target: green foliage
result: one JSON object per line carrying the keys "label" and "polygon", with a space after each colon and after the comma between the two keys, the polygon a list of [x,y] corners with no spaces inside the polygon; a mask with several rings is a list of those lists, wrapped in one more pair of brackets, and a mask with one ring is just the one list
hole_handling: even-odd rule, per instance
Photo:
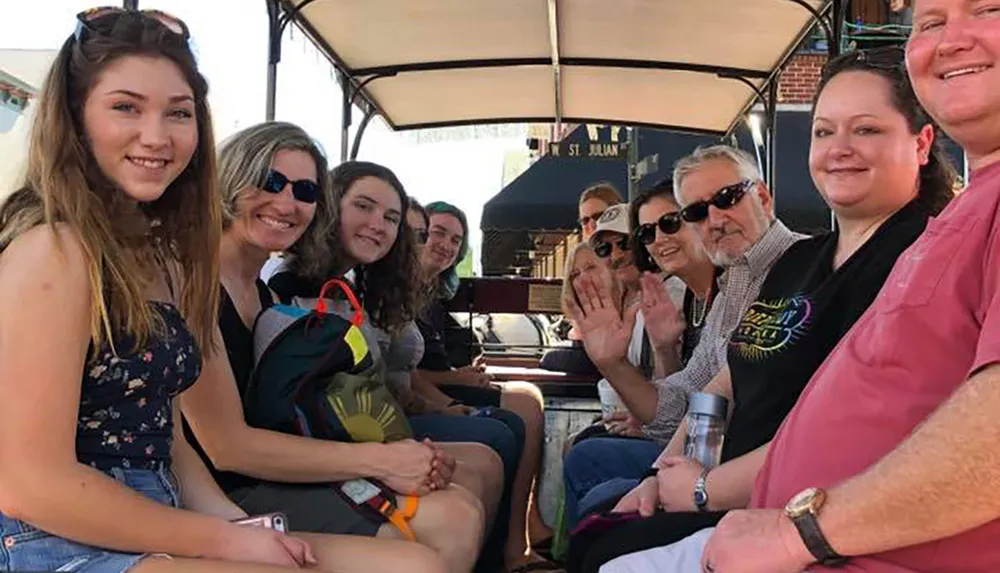
{"label": "green foliage", "polygon": [[473,251],[470,248],[466,256],[456,267],[456,271],[459,277],[461,278],[474,276]]}

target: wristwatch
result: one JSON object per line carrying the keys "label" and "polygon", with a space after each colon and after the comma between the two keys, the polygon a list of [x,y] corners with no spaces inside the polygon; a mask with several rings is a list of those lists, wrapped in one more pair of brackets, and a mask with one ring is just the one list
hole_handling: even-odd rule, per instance
{"label": "wristwatch", "polygon": [[826,500],[826,493],[820,488],[808,488],[793,497],[784,508],[784,513],[795,525],[804,543],[817,562],[825,566],[836,567],[841,566],[847,562],[847,558],[837,553],[829,544],[819,527],[817,518],[822,507]]}
{"label": "wristwatch", "polygon": [[709,500],[707,490],[707,478],[710,471],[709,469],[704,469],[696,480],[693,495],[694,503],[699,512],[704,512],[708,511],[708,504]]}

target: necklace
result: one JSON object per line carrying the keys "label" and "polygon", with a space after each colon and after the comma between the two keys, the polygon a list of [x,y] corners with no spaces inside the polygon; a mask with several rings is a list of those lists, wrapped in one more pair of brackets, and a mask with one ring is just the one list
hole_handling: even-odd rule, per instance
{"label": "necklace", "polygon": [[705,318],[707,314],[707,310],[710,304],[711,292],[703,299],[699,299],[696,295],[692,303],[692,307],[691,311],[692,317],[692,326],[695,328],[700,328],[703,324]]}

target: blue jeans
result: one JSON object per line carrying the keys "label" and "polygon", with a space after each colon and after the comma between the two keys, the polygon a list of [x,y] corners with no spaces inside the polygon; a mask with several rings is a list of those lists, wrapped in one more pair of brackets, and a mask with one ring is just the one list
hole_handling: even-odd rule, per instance
{"label": "blue jeans", "polygon": [[598,507],[612,500],[621,498],[641,483],[641,480],[637,478],[614,478],[594,487],[579,500],[577,508],[578,520],[590,514]]}
{"label": "blue jeans", "polygon": [[[121,553],[81,544],[49,534],[26,523],[0,514],[0,571],[71,571],[75,573],[123,573],[128,571],[147,555]],[[179,503],[176,482],[168,469],[127,469],[113,468],[109,473],[111,477],[141,494],[162,504],[177,507]],[[117,516],[94,516],[94,519],[117,519]]]}
{"label": "blue jeans", "polygon": [[488,416],[452,416],[434,413],[411,416],[409,420],[415,438],[419,440],[426,438],[442,442],[468,442],[484,444],[494,450],[500,457],[504,465],[505,476],[513,477],[518,466],[524,443],[524,424],[516,414],[499,408],[490,407]]}
{"label": "blue jeans", "polygon": [[[571,531],[582,516],[580,512],[585,498],[596,487],[617,478],[628,480],[639,480],[645,475],[664,448],[652,440],[623,438],[595,437],[584,440],[573,447],[564,460],[565,497],[568,525]],[[607,495],[611,492],[616,492],[626,485],[619,482],[617,486],[608,486],[608,490],[599,490],[598,495]],[[587,504],[593,504],[596,500],[591,498]],[[597,501],[605,501],[611,498],[603,498]]]}
{"label": "blue jeans", "polygon": [[[435,441],[448,442],[472,442],[487,445],[502,458],[505,473],[504,488],[489,535],[485,541],[480,558],[480,565],[503,562],[511,511],[511,490],[524,445],[525,437],[524,423],[517,414],[500,408],[490,406],[483,409],[484,415],[462,417],[439,414],[416,415],[408,418],[416,439],[428,437]],[[484,568],[477,566],[476,572]]]}

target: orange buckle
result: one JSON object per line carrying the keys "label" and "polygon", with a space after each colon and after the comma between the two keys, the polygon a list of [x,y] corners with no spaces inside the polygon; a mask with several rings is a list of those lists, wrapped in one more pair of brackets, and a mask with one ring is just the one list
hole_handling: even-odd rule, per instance
{"label": "orange buckle", "polygon": [[409,522],[416,514],[419,504],[419,499],[415,496],[399,496],[396,501],[401,504],[399,508],[395,508],[387,501],[385,501],[379,511],[410,541],[416,541],[416,536],[409,524]]}

